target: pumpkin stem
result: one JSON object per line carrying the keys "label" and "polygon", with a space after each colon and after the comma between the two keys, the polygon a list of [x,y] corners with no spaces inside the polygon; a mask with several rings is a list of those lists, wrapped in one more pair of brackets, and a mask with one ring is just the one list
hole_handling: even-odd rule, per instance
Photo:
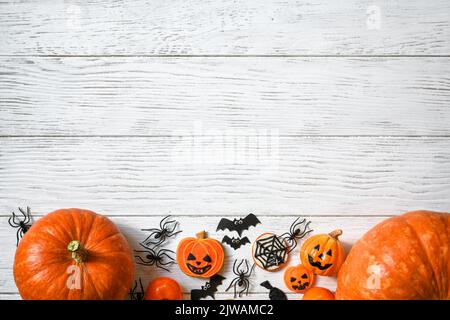
{"label": "pumpkin stem", "polygon": [[335,230],[329,233],[329,236],[337,240],[339,239],[337,238],[343,234],[343,231],[340,229],[336,229],[338,230]]}
{"label": "pumpkin stem", "polygon": [[205,239],[207,238],[206,231],[200,231],[202,232],[198,232],[196,235],[197,239]]}
{"label": "pumpkin stem", "polygon": [[74,240],[69,243],[67,247],[68,251],[72,253],[72,258],[78,263],[80,263],[85,262],[88,256],[88,252],[82,245],[78,240]]}

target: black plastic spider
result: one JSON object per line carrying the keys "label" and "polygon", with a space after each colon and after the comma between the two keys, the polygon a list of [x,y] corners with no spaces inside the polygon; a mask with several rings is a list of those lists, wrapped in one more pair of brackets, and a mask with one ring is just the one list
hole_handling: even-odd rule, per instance
{"label": "black plastic spider", "polygon": [[17,215],[13,212],[12,211],[12,215],[9,219],[8,222],[10,226],[14,228],[18,228],[16,235],[17,241],[16,246],[18,246],[19,241],[27,231],[28,231],[32,224],[32,219],[30,209],[31,208],[27,207],[25,212],[22,208],[18,208],[20,212],[21,212],[23,216],[23,220],[20,220],[20,218],[16,216]]}
{"label": "black plastic spider", "polygon": [[168,253],[175,254],[175,252],[171,250],[167,249],[161,249],[157,251],[153,249],[145,247],[143,244],[139,244],[145,248],[145,250],[133,250],[137,253],[145,253],[145,259],[138,255],[134,257],[139,260],[137,263],[142,265],[151,266],[155,265],[155,266],[164,270],[169,271],[166,266],[170,266],[175,264],[174,258]]}
{"label": "black plastic spider", "polygon": [[[144,288],[140,277],[139,279],[139,284],[138,282],[138,281],[135,281],[134,286],[134,287],[130,289],[129,296],[130,296],[130,300],[135,300],[139,301],[144,300],[145,293]],[[139,285],[139,289],[138,287],[138,283]]]}
{"label": "black plastic spider", "polygon": [[292,224],[290,227],[289,232],[284,233],[280,237],[287,242],[289,249],[288,248],[288,253],[289,253],[293,250],[294,250],[297,245],[298,241],[313,231],[313,230],[308,228],[311,222],[304,219],[298,222],[300,218],[299,216]]}
{"label": "black plastic spider", "polygon": [[150,235],[143,241],[140,243],[147,248],[154,247],[158,246],[163,243],[166,239],[174,236],[183,231],[175,231],[180,223],[175,220],[167,220],[172,216],[168,215],[160,221],[160,228],[142,229],[142,231],[149,231]]}
{"label": "black plastic spider", "polygon": [[[233,287],[234,289],[234,298],[238,296],[241,297],[244,293],[248,295],[250,284],[249,278],[254,270],[255,264],[250,267],[247,259],[242,259],[240,263],[237,265],[238,260],[236,258],[233,265],[233,272],[237,277],[232,280],[230,284],[226,290],[227,291]],[[245,269],[240,267],[245,263]],[[238,293],[238,288],[243,288],[239,291]]]}

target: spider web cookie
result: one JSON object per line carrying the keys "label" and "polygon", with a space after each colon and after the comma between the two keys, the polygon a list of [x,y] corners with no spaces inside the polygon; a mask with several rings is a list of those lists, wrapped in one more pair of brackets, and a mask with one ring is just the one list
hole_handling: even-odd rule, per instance
{"label": "spider web cookie", "polygon": [[285,240],[284,240],[275,234],[271,233],[265,233],[261,235],[254,241],[252,250],[253,258],[257,266],[265,270],[270,271],[274,271],[280,268],[286,264],[288,260],[288,256],[289,248]]}

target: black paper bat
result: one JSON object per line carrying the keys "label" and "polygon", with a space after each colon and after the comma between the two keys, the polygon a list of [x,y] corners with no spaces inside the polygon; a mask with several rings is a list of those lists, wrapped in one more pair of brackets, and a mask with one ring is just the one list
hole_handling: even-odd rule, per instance
{"label": "black paper bat", "polygon": [[248,237],[238,238],[233,237],[231,239],[229,236],[225,235],[222,240],[222,244],[223,243],[227,244],[235,250],[239,249],[240,247],[250,243],[250,239],[249,241]]}
{"label": "black paper bat", "polygon": [[199,289],[195,289],[191,290],[191,300],[200,300],[201,298],[205,298],[209,296],[215,299],[215,294],[217,290],[217,287],[222,284],[223,280],[226,278],[220,275],[217,274],[212,276],[206,284]]}
{"label": "black paper bat", "polygon": [[227,229],[231,231],[236,231],[241,237],[243,230],[248,230],[250,226],[255,226],[260,223],[261,223],[257,217],[253,214],[248,214],[245,218],[233,219],[232,221],[228,219],[224,218],[221,219],[219,223],[216,231],[223,230]]}

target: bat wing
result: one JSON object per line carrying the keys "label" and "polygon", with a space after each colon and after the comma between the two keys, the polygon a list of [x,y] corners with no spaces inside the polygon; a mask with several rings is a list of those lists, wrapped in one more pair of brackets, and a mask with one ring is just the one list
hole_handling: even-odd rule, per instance
{"label": "bat wing", "polygon": [[204,298],[209,295],[207,290],[198,289],[194,289],[192,290],[191,291],[191,300],[201,300],[199,299]]}
{"label": "bat wing", "polygon": [[243,225],[247,226],[247,230],[250,226],[256,226],[256,225],[261,223],[260,220],[253,214],[251,213],[245,217]]}
{"label": "bat wing", "polygon": [[241,239],[240,246],[245,246],[247,244],[251,243],[249,239],[247,238],[249,237],[245,237]]}
{"label": "bat wing", "polygon": [[233,223],[233,229],[238,232],[239,236],[242,236],[243,231],[248,230],[251,226],[255,226],[260,223],[261,223],[257,217],[253,214],[249,214],[244,218],[242,219],[242,223],[235,225]]}
{"label": "bat wing", "polygon": [[205,289],[195,289],[191,290],[191,300],[200,300],[201,298],[205,298],[208,296],[213,297],[211,298],[215,299],[215,292],[217,291],[217,287],[222,284],[223,280],[225,279],[223,276],[219,275],[215,275],[210,278],[209,284],[209,288]]}
{"label": "bat wing", "polygon": [[222,240],[222,243],[224,243],[230,246],[234,249],[236,250],[236,248],[235,248],[237,244],[233,242],[233,240],[229,237],[226,235],[225,235]]}
{"label": "bat wing", "polygon": [[228,230],[233,231],[235,230],[235,225],[232,221],[228,220],[230,219],[222,218],[219,223],[217,228],[216,231],[228,229]]}
{"label": "bat wing", "polygon": [[210,283],[210,289],[217,291],[217,287],[221,285],[223,281],[224,279],[225,281],[225,277],[222,276],[218,274],[211,276],[209,283]]}
{"label": "bat wing", "polygon": [[[208,288],[199,289],[195,289],[191,290],[191,300],[199,300],[208,296],[213,297],[211,298],[215,299],[215,294],[217,290],[217,288],[222,282],[224,278],[220,276],[223,279],[213,279],[214,275],[210,280]],[[217,283],[215,282],[220,281]]]}
{"label": "bat wing", "polygon": [[209,283],[209,288],[205,290],[203,290],[203,298],[207,296],[209,296],[215,299],[215,294],[217,291],[217,287],[222,284],[223,280],[225,279],[223,276],[219,275],[215,275],[211,277]]}

